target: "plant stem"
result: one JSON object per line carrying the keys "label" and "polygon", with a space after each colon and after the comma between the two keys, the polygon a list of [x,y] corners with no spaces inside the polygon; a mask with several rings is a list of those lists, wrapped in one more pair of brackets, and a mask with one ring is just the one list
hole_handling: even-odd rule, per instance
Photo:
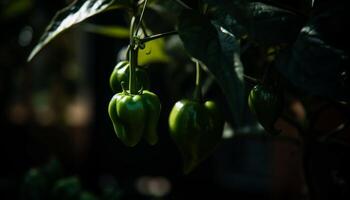
{"label": "plant stem", "polygon": [[141,30],[143,31],[144,37],[148,37],[147,31],[144,23],[142,21],[141,26]]}
{"label": "plant stem", "polygon": [[138,53],[138,48],[134,49],[133,47],[130,52],[130,59],[129,76],[129,90],[130,94],[135,94],[137,93],[136,82],[136,72]]}
{"label": "plant stem", "polygon": [[176,31],[171,31],[163,33],[150,36],[146,37],[142,39],[140,39],[141,44],[142,43],[146,43],[146,42],[154,40],[160,38],[172,35],[178,34],[178,32]]}
{"label": "plant stem", "polygon": [[243,76],[245,80],[253,85],[255,85],[261,82],[257,79],[250,76],[244,74]]}
{"label": "plant stem", "polygon": [[135,17],[133,16],[131,20],[130,29],[130,46],[129,63],[130,61],[129,70],[129,93],[131,94],[135,94],[137,93],[136,82],[136,75],[135,73],[137,64],[138,52],[138,47],[135,47],[134,37],[135,29]]}
{"label": "plant stem", "polygon": [[200,65],[198,61],[196,61],[196,80],[195,84],[196,86],[200,86],[201,82],[201,69]]}
{"label": "plant stem", "polygon": [[176,2],[183,7],[187,9],[193,9],[190,7],[186,4],[180,0],[175,0],[175,2]]}
{"label": "plant stem", "polygon": [[201,68],[199,63],[200,62],[196,60],[195,62],[196,64],[196,77],[195,86],[194,95],[194,99],[198,101],[201,101],[202,97],[201,84]]}
{"label": "plant stem", "polygon": [[129,34],[130,40],[130,45],[132,49],[134,47],[132,47],[134,44],[134,39],[135,23],[136,17],[134,16],[131,18]]}
{"label": "plant stem", "polygon": [[134,32],[135,36],[137,36],[139,30],[142,23],[143,16],[148,2],[148,0],[145,0],[141,13],[138,24],[137,25],[135,34]]}

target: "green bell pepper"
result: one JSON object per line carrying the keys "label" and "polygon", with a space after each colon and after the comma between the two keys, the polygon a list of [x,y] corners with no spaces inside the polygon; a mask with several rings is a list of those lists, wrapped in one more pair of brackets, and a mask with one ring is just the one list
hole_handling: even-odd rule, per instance
{"label": "green bell pepper", "polygon": [[250,110],[257,118],[260,123],[265,129],[267,132],[275,134],[279,132],[273,127],[278,118],[281,114],[283,110],[283,95],[279,92],[271,88],[265,86],[261,84],[257,84],[250,92],[248,98],[248,106]]}
{"label": "green bell pepper", "polygon": [[197,100],[184,100],[178,101],[172,109],[169,118],[169,122],[170,134],[182,154],[184,162],[184,171],[186,174],[190,172],[201,162],[207,158],[218,144],[222,137],[224,121],[221,116],[217,105],[212,101],[207,101],[203,104]]}
{"label": "green bell pepper", "polygon": [[[127,61],[121,61],[119,62],[118,62],[110,76],[109,82],[111,88],[113,92],[117,93],[122,91],[121,82],[125,82],[126,86],[129,82],[129,69],[130,63]],[[137,88],[141,89],[149,89],[150,85],[150,81],[147,73],[145,69],[140,67],[136,67],[136,76]]]}
{"label": "green bell pepper", "polygon": [[115,132],[118,138],[126,145],[132,147],[136,145],[140,141],[142,137],[151,145],[157,144],[158,138],[156,131],[157,127],[157,123],[159,118],[161,106],[159,98],[153,93],[144,89],[140,94],[132,95],[124,91],[122,93],[118,93],[113,96],[109,104],[108,109],[109,116],[113,124]]}

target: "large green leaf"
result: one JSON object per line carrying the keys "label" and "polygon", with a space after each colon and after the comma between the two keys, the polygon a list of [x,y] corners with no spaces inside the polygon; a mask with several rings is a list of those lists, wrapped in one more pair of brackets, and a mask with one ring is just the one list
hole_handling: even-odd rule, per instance
{"label": "large green leaf", "polygon": [[241,37],[247,34],[247,25],[250,23],[240,23],[235,17],[228,13],[225,9],[221,7],[217,7],[211,11],[214,17],[213,19],[215,22],[216,23],[224,28],[237,37]]}
{"label": "large green leaf", "polygon": [[57,12],[41,37],[38,43],[34,48],[28,58],[28,62],[46,45],[53,39],[61,33],[74,25],[79,23],[88,18],[95,15],[107,10],[110,8],[115,8],[120,6],[125,5],[130,1],[128,0],[77,0],[65,8]]}
{"label": "large green leaf", "polygon": [[210,7],[210,9],[219,10],[228,14],[234,19],[238,22],[242,24],[247,24],[248,22],[248,4],[249,0],[203,0],[203,2],[207,3]]}
{"label": "large green leaf", "polygon": [[208,19],[193,12],[185,11],[180,15],[179,20],[178,29],[180,37],[184,44],[185,48],[191,56],[199,60],[205,64],[209,71],[213,74],[220,86],[227,99],[234,121],[234,125],[240,125],[242,111],[245,102],[244,97],[243,67],[240,59],[240,55],[238,43],[235,37],[230,33],[221,27],[213,23]]}
{"label": "large green leaf", "polygon": [[332,5],[326,6],[322,6],[322,9],[316,9],[315,15],[312,16],[308,22],[302,29],[296,41],[291,49],[277,58],[276,66],[288,80],[301,90],[308,94],[326,97],[338,100],[350,100],[349,61],[349,50],[347,40],[350,34],[349,29],[344,25],[348,23],[349,15],[347,7],[339,2],[332,2]]}
{"label": "large green leaf", "polygon": [[219,25],[223,27],[232,33],[237,37],[239,37],[245,34],[250,23],[249,18],[248,5],[249,5],[247,0],[202,0],[209,5],[209,11]]}
{"label": "large green leaf", "polygon": [[249,5],[249,12],[251,16],[251,26],[249,29],[251,37],[257,42],[263,44],[270,45],[274,45],[284,43],[290,43],[294,42],[297,37],[300,30],[305,22],[305,18],[294,13],[293,12],[269,5],[262,3],[256,2]]}
{"label": "large green leaf", "polygon": [[138,63],[140,66],[144,66],[153,63],[166,63],[170,61],[170,59],[168,55],[166,54],[165,49],[165,42],[163,38],[161,38],[154,40],[150,41],[145,44],[145,48],[140,50],[138,54]]}
{"label": "large green leaf", "polygon": [[128,27],[116,26],[101,25],[91,24],[85,24],[87,25],[83,26],[84,30],[90,32],[98,34],[115,38],[124,39],[128,39],[129,37],[129,32],[130,32]]}

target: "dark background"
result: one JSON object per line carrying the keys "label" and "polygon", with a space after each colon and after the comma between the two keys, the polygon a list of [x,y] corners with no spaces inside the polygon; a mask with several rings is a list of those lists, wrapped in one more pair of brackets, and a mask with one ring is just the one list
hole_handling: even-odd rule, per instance
{"label": "dark background", "polygon": [[[246,123],[246,129],[235,131],[249,134],[254,132],[255,136],[243,136],[225,139],[210,158],[205,161],[189,175],[183,175],[181,156],[168,134],[168,114],[176,101],[191,94],[194,80],[194,68],[182,54],[173,64],[153,63],[148,70],[151,80],[151,88],[159,97],[162,103],[162,110],[158,128],[160,142],[152,147],[143,142],[132,148],[125,147],[115,135],[107,113],[107,105],[113,94],[109,87],[109,76],[118,59],[117,55],[120,49],[126,45],[129,41],[102,36],[84,31],[81,26],[77,26],[58,37],[50,44],[30,63],[25,62],[27,57],[55,12],[65,6],[68,2],[26,1],[30,3],[17,11],[5,12],[11,3],[7,1],[1,1],[1,8],[0,85],[0,196],[6,199],[33,199],[23,188],[26,180],[31,169],[42,169],[55,159],[62,170],[57,179],[66,179],[73,176],[79,180],[82,190],[87,191],[96,196],[103,196],[104,188],[111,184],[121,195],[117,199],[153,199],[150,183],[160,190],[170,184],[170,191],[164,195],[164,199],[234,199],[304,199],[306,194],[300,141],[280,138],[273,139],[259,136],[262,131],[247,111],[243,117]],[[339,156],[331,164],[322,160],[318,153],[315,159],[316,164],[322,164],[322,167],[315,167],[318,174],[328,174],[319,179],[323,186],[329,188],[329,196],[341,193],[348,196],[348,183],[342,178],[339,186],[332,183],[332,169],[336,174],[338,169],[343,167],[348,148],[340,146],[320,146],[314,152],[325,151],[326,157]],[[88,21],[99,24],[113,24],[126,26],[124,12],[100,14]],[[225,102],[219,88],[214,82],[208,89],[206,95],[220,101],[225,108]],[[44,196],[40,196],[36,199],[44,199],[51,195],[51,190],[47,189]],[[139,180],[146,180],[143,186]],[[233,131],[229,127],[226,132]],[[248,85],[247,91],[252,87]]]}

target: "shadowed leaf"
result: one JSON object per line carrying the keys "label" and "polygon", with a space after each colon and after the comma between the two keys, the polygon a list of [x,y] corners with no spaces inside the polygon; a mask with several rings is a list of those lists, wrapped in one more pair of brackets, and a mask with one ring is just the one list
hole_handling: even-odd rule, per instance
{"label": "shadowed leaf", "polygon": [[279,8],[265,4],[256,2],[249,5],[249,11],[251,15],[252,24],[250,32],[253,39],[259,43],[269,45],[273,45],[283,43],[287,43],[294,42],[297,37],[300,30],[305,22],[304,18],[290,11]]}
{"label": "shadowed leaf", "polygon": [[346,41],[349,35],[349,31],[344,25],[348,23],[349,13],[344,5],[335,3],[335,7],[330,6],[316,13],[302,29],[297,39],[292,48],[280,56],[277,61],[276,66],[288,80],[301,90],[309,94],[327,97],[339,100],[350,100],[349,91],[350,91],[349,76],[349,53]]}
{"label": "shadowed leaf", "polygon": [[92,24],[87,24],[84,26],[84,30],[86,30],[86,31],[98,34],[111,37],[123,39],[128,39],[129,37],[129,28],[125,27],[117,26],[104,26]]}
{"label": "shadowed leaf", "polygon": [[90,17],[100,13],[109,9],[110,8],[116,8],[127,4],[128,0],[77,0],[65,8],[57,12],[41,37],[39,41],[32,51],[28,58],[28,62],[46,45],[53,39],[61,33],[72,26],[81,22]]}
{"label": "shadowed leaf", "polygon": [[227,99],[227,101],[234,119],[234,124],[239,125],[244,104],[243,66],[240,60],[240,55],[238,43],[235,37],[225,29],[215,24],[213,24],[206,18],[195,13],[187,12],[183,12],[179,20],[178,30],[180,37],[184,44],[185,48],[191,56],[199,60],[205,64],[209,71],[213,74],[220,86]]}

